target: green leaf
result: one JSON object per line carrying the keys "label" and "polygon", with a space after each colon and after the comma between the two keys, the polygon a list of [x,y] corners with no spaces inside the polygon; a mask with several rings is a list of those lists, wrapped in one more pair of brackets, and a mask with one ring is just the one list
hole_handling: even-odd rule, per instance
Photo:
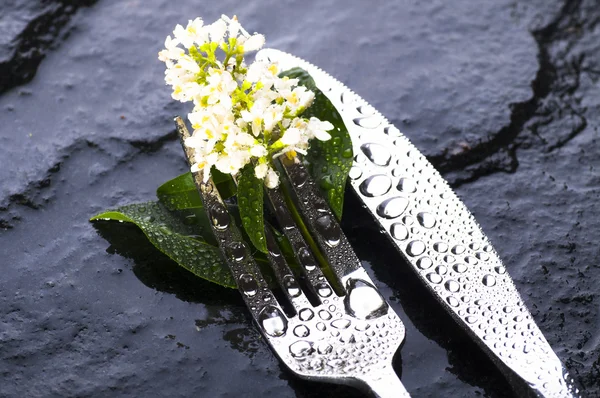
{"label": "green leaf", "polygon": [[267,253],[264,218],[263,201],[263,181],[256,178],[253,165],[250,164],[242,169],[238,182],[238,203],[242,224],[251,241],[256,248],[263,253]]}
{"label": "green leaf", "polygon": [[[202,207],[201,199],[194,182],[193,177],[191,172],[187,172],[162,184],[157,190],[157,196],[162,203],[170,210],[178,210],[197,207]],[[230,175],[224,174],[215,169],[211,169],[211,176],[221,195],[225,199],[235,195],[237,189]]]}
{"label": "green leaf", "polygon": [[166,182],[158,188],[156,194],[161,203],[165,205],[170,210],[175,210],[196,207],[202,207],[200,196],[193,180],[192,172],[188,172]]}
{"label": "green leaf", "polygon": [[317,87],[312,77],[304,70],[300,68],[295,68],[282,72],[281,75],[299,79],[299,83],[315,93],[314,103],[301,116],[306,118],[315,117],[323,121],[329,121],[335,128],[329,132],[333,138],[327,141],[312,140],[310,148],[305,159],[309,165],[308,169],[311,175],[318,184],[336,217],[341,220],[343,208],[344,195],[347,177],[353,162],[353,154],[351,138],[340,114],[328,98]]}
{"label": "green leaf", "polygon": [[213,232],[202,227],[193,213],[182,213],[186,216],[179,217],[159,202],[148,202],[144,203],[127,205],[113,210],[101,213],[91,218],[90,221],[107,220],[114,220],[134,223],[140,228],[155,247],[187,270],[204,279],[231,288],[235,287],[235,283],[229,269],[220,256],[220,251],[216,247],[199,240],[197,238]]}

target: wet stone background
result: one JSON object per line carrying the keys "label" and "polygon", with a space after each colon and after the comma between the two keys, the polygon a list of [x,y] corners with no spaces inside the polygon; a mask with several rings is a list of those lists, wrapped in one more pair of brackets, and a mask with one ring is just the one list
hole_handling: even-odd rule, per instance
{"label": "wet stone background", "polygon": [[[0,5],[0,295],[0,397],[209,396],[267,396],[274,397],[361,396],[352,389],[296,380],[283,369],[255,330],[237,294],[205,283],[180,269],[150,246],[136,228],[123,224],[89,224],[88,217],[109,207],[153,199],[156,186],[186,169],[171,119],[188,108],[171,100],[156,55],[173,26],[199,14],[211,22],[222,13],[237,14],[248,30],[264,32],[270,46],[304,57],[341,79],[388,117],[424,152],[463,198],[496,247],[540,327],[588,397],[600,396],[600,255],[600,152],[597,127],[600,120],[600,9],[596,0],[495,0],[360,2],[282,1],[52,0],[4,0]],[[407,338],[396,365],[404,383],[414,397],[511,397],[510,388],[493,365],[434,302],[363,215],[345,219],[344,228],[369,272],[407,324]],[[358,208],[351,198],[346,207]]]}

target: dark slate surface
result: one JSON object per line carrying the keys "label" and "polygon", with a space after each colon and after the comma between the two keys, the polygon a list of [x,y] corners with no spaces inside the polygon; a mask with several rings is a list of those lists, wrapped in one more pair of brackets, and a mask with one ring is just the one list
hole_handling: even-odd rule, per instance
{"label": "dark slate surface", "polygon": [[[600,324],[598,301],[600,274],[600,152],[597,127],[600,120],[600,9],[595,1],[526,0],[359,2],[223,1],[219,2],[150,0],[115,1],[7,0],[0,4],[0,206],[2,276],[0,280],[0,397],[33,396],[270,396],[274,397],[361,396],[354,390],[296,380],[283,370],[255,331],[237,294],[197,280],[157,253],[134,227],[118,224],[89,224],[88,217],[111,206],[153,199],[156,185],[186,170],[170,118],[187,108],[171,101],[156,54],[173,25],[199,14],[210,22],[222,13],[237,14],[248,29],[266,33],[270,46],[303,56],[341,79],[386,115],[434,162],[462,196],[496,246],[545,335],[589,396],[600,396]],[[344,225],[365,264],[407,324],[407,338],[397,365],[407,389],[416,397],[473,396],[512,397],[504,378],[435,304],[389,248],[369,231],[369,223],[361,214]]]}

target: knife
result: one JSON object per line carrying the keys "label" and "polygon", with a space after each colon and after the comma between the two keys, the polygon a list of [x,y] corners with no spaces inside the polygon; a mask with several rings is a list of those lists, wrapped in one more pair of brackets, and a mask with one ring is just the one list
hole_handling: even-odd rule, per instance
{"label": "knife", "polygon": [[349,175],[350,185],[376,221],[423,283],[443,307],[495,363],[507,378],[518,396],[553,398],[580,397],[578,389],[536,324],[498,255],[472,215],[443,178],[428,161],[397,128],[365,101],[346,86],[317,67],[293,55],[275,49],[263,49],[256,56],[257,60],[278,62],[281,71],[297,67],[307,71],[341,114],[352,140],[355,157]]}

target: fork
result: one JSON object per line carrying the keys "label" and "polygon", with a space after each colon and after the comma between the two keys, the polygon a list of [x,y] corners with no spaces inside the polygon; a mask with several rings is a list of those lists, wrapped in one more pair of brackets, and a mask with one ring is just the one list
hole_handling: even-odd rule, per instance
{"label": "fork", "polygon": [[[302,286],[290,268],[269,228],[265,228],[268,260],[284,296],[293,309],[291,315],[284,312],[285,306],[269,286],[227,209],[212,179],[203,183],[203,171],[192,173],[222,254],[231,271],[246,304],[265,339],[278,357],[293,373],[304,379],[350,385],[369,390],[379,397],[410,397],[392,367],[392,359],[406,336],[402,321],[381,295],[363,268],[330,209],[304,167],[297,161],[281,155],[278,160],[289,180],[294,201],[314,240],[335,276],[333,284],[325,277],[318,263],[318,254],[312,252],[287,204],[282,188],[265,189],[266,198],[292,247],[297,261],[301,266],[301,279],[307,282]],[[174,120],[189,165],[194,164],[194,152],[182,143],[190,134],[183,120],[179,116]],[[341,297],[336,294],[334,285],[341,291]]]}

